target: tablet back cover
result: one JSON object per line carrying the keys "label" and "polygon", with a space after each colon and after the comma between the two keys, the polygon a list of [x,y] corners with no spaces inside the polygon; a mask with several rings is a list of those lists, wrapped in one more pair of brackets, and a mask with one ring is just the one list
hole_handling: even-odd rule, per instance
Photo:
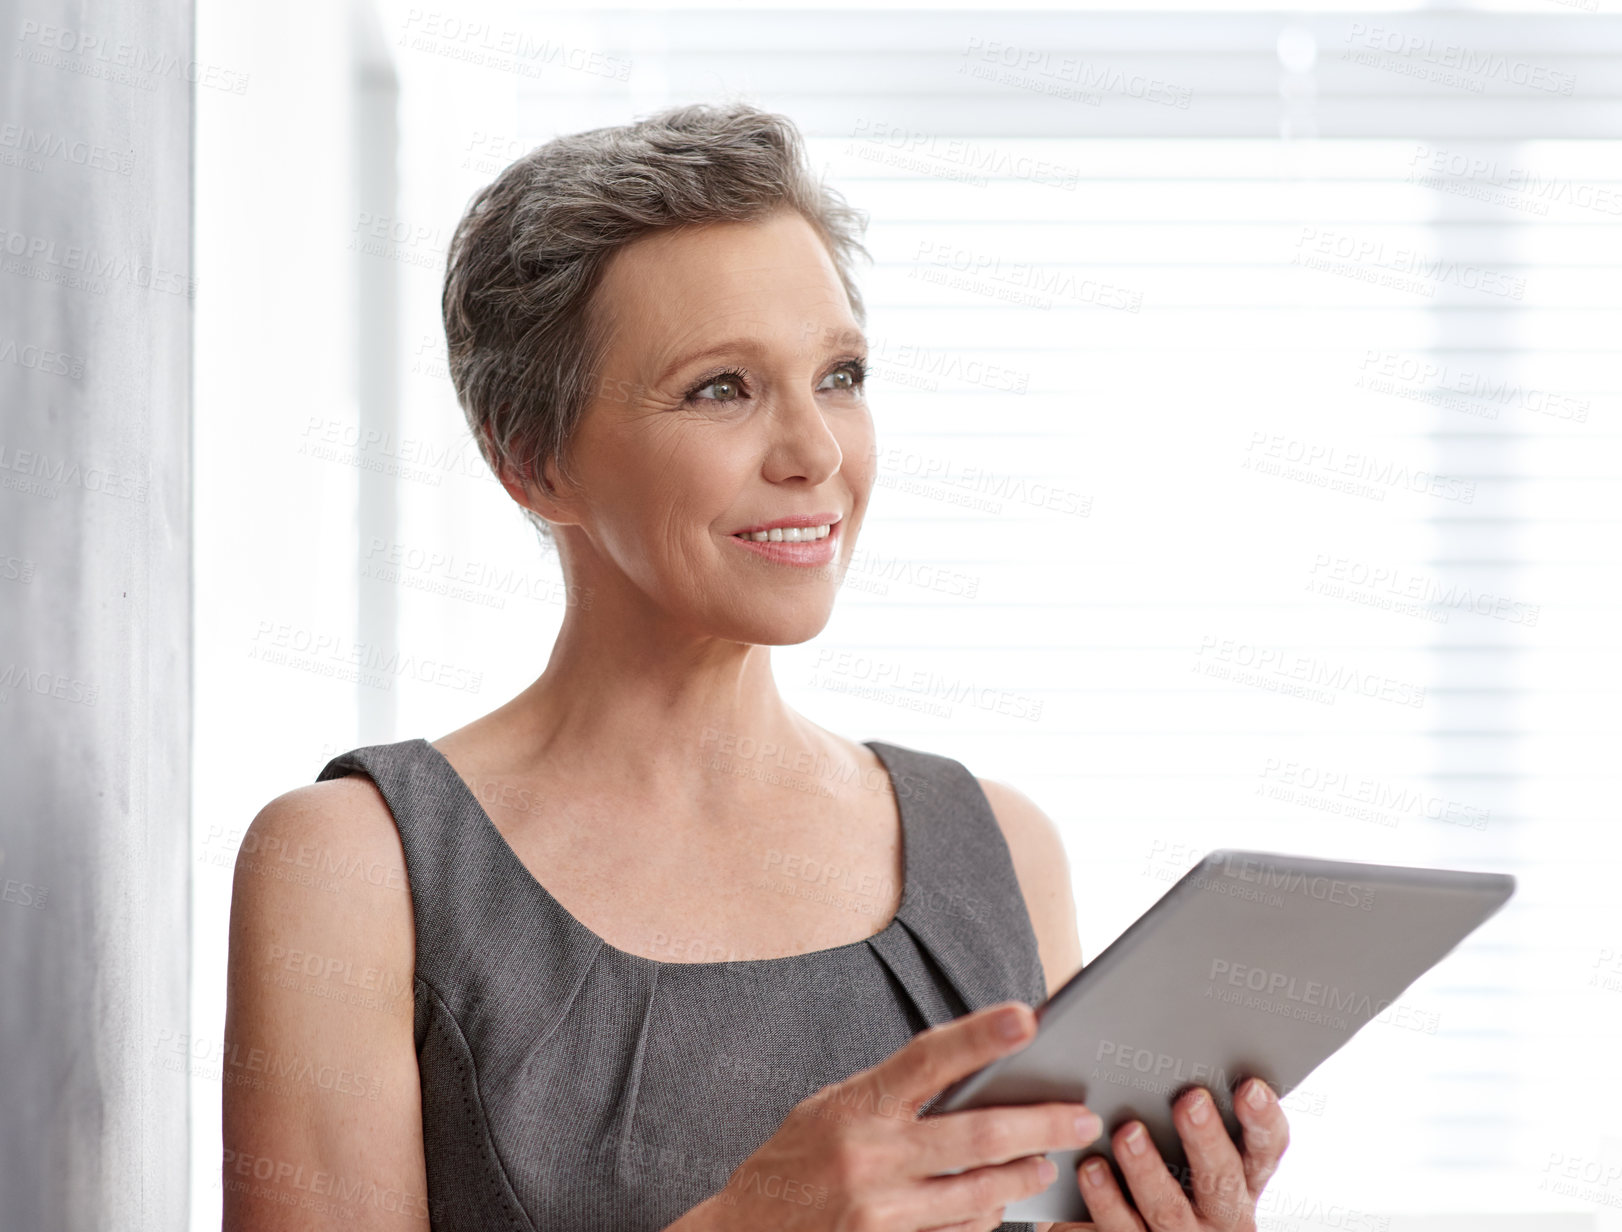
{"label": "tablet back cover", "polygon": [[1006,1220],[1087,1220],[1074,1172],[1083,1155],[1110,1153],[1107,1135],[1129,1119],[1142,1120],[1168,1165],[1186,1180],[1186,1161],[1170,1115],[1170,1103],[1191,1085],[1208,1087],[1236,1141],[1240,1130],[1231,1105],[1234,1088],[1248,1076],[1262,1077],[1282,1098],[1371,1019],[1416,1013],[1397,1001],[1405,989],[1497,910],[1514,890],[1510,876],[1317,860],[1275,853],[1224,850],[1211,853],[1038,1011],[1039,1033],[1030,1045],[944,1091],[926,1112],[1054,1100],[1083,1100],[1104,1122],[1106,1136],[1085,1150],[1050,1152],[1059,1172],[1050,1189],[1005,1208]]}

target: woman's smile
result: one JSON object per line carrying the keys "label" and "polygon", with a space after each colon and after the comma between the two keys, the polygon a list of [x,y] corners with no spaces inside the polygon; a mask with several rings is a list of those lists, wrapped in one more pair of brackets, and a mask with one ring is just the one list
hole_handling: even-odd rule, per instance
{"label": "woman's smile", "polygon": [[732,533],[728,538],[743,548],[773,562],[799,566],[826,566],[836,558],[841,543],[838,538],[841,522],[840,515],[832,513],[821,513],[805,516],[787,517]]}

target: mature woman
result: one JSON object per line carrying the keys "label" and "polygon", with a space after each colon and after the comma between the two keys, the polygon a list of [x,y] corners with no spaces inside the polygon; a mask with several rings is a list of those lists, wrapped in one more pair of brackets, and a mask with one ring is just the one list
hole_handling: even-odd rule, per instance
{"label": "mature woman", "polygon": [[[1034,1006],[1081,965],[1066,857],[1050,820],[1024,796],[940,754],[832,734],[789,709],[773,684],[769,646],[808,641],[826,624],[874,489],[874,427],[864,396],[863,304],[852,275],[862,216],[813,176],[791,123],[745,105],[693,106],[548,142],[475,197],[452,241],[443,299],[452,376],[476,438],[506,490],[556,547],[572,602],[542,674],[512,701],[447,736],[353,749],[258,813],[238,860],[231,922],[223,1176],[228,1229],[413,1228],[563,1232],[988,1229],[1053,1175],[1041,1153],[1094,1142],[1099,1121],[1078,1103],[917,1115],[946,1084],[1031,1039]],[[1244,1229],[1286,1142],[1285,1116],[1262,1082],[1236,1100],[1245,1135],[1242,1155],[1199,1090],[1176,1109],[1194,1173],[1188,1198],[1135,1121],[1113,1132],[1122,1175],[1084,1166],[1076,1179],[1101,1229]]]}

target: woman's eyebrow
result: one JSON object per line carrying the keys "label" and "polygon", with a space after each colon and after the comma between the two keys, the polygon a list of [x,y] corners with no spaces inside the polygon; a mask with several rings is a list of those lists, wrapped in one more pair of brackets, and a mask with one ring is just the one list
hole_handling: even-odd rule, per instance
{"label": "woman's eyebrow", "polygon": [[[716,343],[701,350],[683,355],[666,367],[657,379],[656,384],[663,384],[682,369],[699,361],[731,354],[757,355],[767,349],[761,341],[752,337],[740,337]],[[868,342],[861,330],[844,330],[834,334],[830,332],[824,337],[829,350],[841,347],[858,348],[865,353],[868,348]]]}
{"label": "woman's eyebrow", "polygon": [[725,341],[685,355],[670,364],[659,376],[658,383],[663,383],[683,368],[704,359],[717,357],[728,354],[757,354],[763,349],[758,341],[752,338],[739,338]]}
{"label": "woman's eyebrow", "polygon": [[844,329],[836,333],[829,332],[825,336],[829,349],[842,348],[860,349],[865,352],[871,346],[864,332],[859,329]]}

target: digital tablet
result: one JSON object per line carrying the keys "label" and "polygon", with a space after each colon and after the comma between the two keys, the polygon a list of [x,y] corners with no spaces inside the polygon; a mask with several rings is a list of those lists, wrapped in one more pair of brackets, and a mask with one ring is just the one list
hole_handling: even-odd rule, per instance
{"label": "digital tablet", "polygon": [[1168,1166],[1185,1179],[1188,1167],[1170,1114],[1173,1100],[1193,1085],[1207,1087],[1236,1143],[1241,1133],[1231,1105],[1235,1088],[1249,1076],[1261,1077],[1282,1098],[1369,1021],[1379,1018],[1422,1028],[1435,1017],[1398,999],[1410,985],[1502,906],[1516,886],[1510,875],[1340,862],[1266,852],[1219,850],[1207,855],[1125,932],[1036,1009],[1037,1033],[1029,1044],[949,1086],[922,1111],[926,1115],[979,1107],[1053,1101],[1082,1101],[1103,1120],[1105,1135],[1085,1149],[1050,1152],[1059,1174],[1049,1189],[1005,1208],[1006,1221],[1088,1220],[1076,1179],[1077,1163],[1085,1155],[1111,1155],[1108,1135],[1130,1119],[1142,1120]]}

